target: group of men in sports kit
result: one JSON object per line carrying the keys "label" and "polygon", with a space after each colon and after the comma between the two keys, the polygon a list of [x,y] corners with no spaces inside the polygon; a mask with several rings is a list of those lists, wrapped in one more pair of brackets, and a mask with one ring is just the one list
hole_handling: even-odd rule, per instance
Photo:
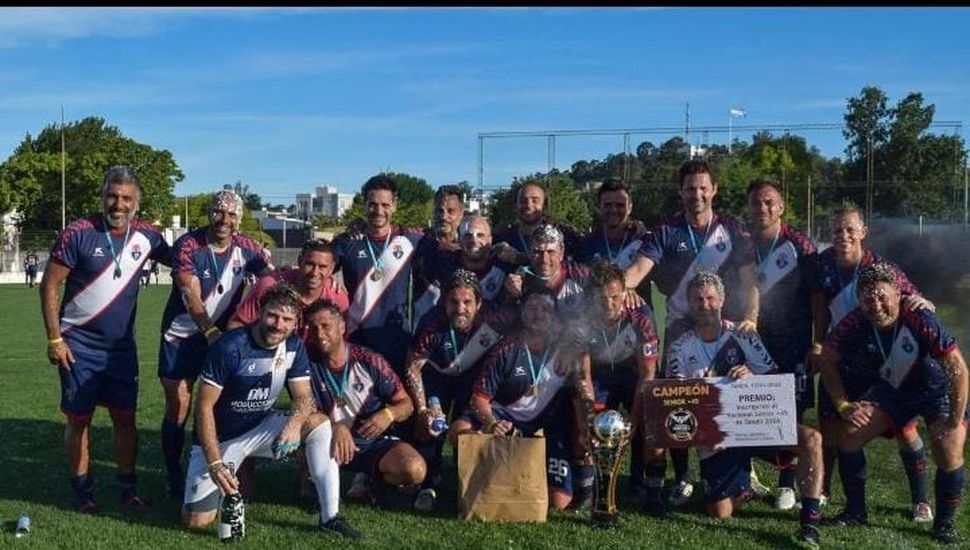
{"label": "group of men in sports kit", "polygon": [[[782,222],[785,206],[777,185],[758,181],[748,188],[746,224],[717,213],[712,206],[718,189],[711,165],[696,159],[682,165],[677,186],[684,210],[650,230],[631,218],[633,199],[624,182],[607,178],[596,192],[600,225],[585,236],[547,219],[546,191],[536,182],[517,188],[516,222],[494,234],[487,218],[464,214],[459,188],[445,185],[436,192],[432,230],[395,225],[396,183],[382,174],[369,179],[361,190],[367,218],[332,240],[308,240],[292,268],[274,268],[265,250],[239,231],[242,199],[230,190],[217,191],[208,207],[209,223],[167,244],[156,228],[135,218],[141,193],[136,173],[125,167],[110,168],[102,185],[102,212],[69,225],[54,243],[40,286],[50,362],[58,367],[70,479],[80,512],[98,513],[89,454],[90,421],[97,403],[109,408],[121,501],[132,509],[146,509],[135,476],[138,360],[133,328],[141,268],[154,260],[172,268],[173,286],[162,321],[157,373],[166,399],[160,435],[170,497],[182,499],[185,526],[201,529],[214,521],[222,495],[254,491],[252,459],[297,455],[304,494],[315,498],[321,531],[355,539],[362,534],[339,514],[341,468],[357,473],[345,496],[383,503],[388,491],[408,489],[418,511],[436,507],[444,443],[471,432],[545,437],[550,503],[556,509],[587,510],[592,502],[594,473],[583,399],[593,399],[596,409],[624,408],[633,422],[629,488],[640,499],[642,512],[659,518],[692,498],[688,451],[656,449],[644,444],[646,381],[656,378],[731,377],[790,372],[796,379],[798,445],[790,448],[697,448],[705,509],[714,517],[727,517],[753,494],[751,459],[766,459],[779,468],[777,508],[800,508],[796,541],[817,548],[820,522],[857,526],[867,524],[865,444],[879,436],[895,438],[910,487],[913,521],[933,523],[933,536],[942,542],[957,542],[955,516],[963,490],[968,376],[963,356],[927,301],[897,266],[863,246],[867,230],[862,212],[849,204],[831,213],[832,245],[820,253],[808,236]],[[837,461],[847,504],[832,518],[820,519]],[[924,418],[935,466],[935,509],[930,506],[926,452],[915,421]],[[651,304],[651,282],[667,298],[663,350]],[[820,374],[817,429],[805,423],[804,412],[816,405],[815,374]],[[284,386],[291,397],[288,412],[273,407]],[[193,410],[194,426],[186,464],[185,426]],[[667,457],[673,462],[674,483],[664,495]],[[451,422],[446,434],[434,420],[443,413]]]}

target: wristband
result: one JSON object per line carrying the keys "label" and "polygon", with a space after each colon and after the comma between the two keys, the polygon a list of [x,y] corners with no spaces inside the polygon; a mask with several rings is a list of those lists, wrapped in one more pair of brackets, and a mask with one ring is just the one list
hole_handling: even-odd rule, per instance
{"label": "wristband", "polygon": [[385,406],[382,410],[387,414],[392,424],[395,422],[395,418],[393,413],[389,407]]}
{"label": "wristband", "polygon": [[818,342],[813,342],[811,347],[811,351],[814,353],[819,353],[822,351],[823,347],[822,343]]}
{"label": "wristband", "polygon": [[58,344],[63,342],[63,337],[59,337],[55,339],[49,339],[48,341],[48,345],[53,345]]}
{"label": "wristband", "polygon": [[214,466],[221,465],[225,467],[225,463],[221,460],[217,460],[209,464],[208,467],[211,470]]}
{"label": "wristband", "polygon": [[214,325],[211,325],[203,332],[204,336],[208,338],[213,332],[219,332],[219,328]]}
{"label": "wristband", "polygon": [[836,403],[836,410],[840,415],[846,411],[847,409],[851,409],[852,407],[851,403],[847,399],[842,399]]}

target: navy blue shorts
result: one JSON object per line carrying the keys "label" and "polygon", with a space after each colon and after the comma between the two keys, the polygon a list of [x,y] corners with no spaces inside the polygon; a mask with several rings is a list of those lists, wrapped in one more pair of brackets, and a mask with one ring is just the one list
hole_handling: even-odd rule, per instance
{"label": "navy blue shorts", "polygon": [[440,400],[442,408],[446,415],[451,411],[450,418],[456,418],[462,415],[467,409],[472,396],[473,387],[481,370],[473,367],[458,375],[449,375],[441,373],[430,366],[426,365],[423,370],[422,377],[425,390],[425,395],[429,398],[434,395]]}
{"label": "navy blue shorts", "polygon": [[629,414],[633,414],[632,407],[635,392],[637,388],[638,374],[636,370],[627,366],[611,369],[607,367],[592,367],[592,373],[593,391],[597,408],[602,407],[606,409],[619,409],[622,404]]}
{"label": "navy blue shorts", "polygon": [[757,452],[755,448],[737,447],[723,450],[699,462],[701,477],[705,487],[705,502],[712,503],[727,498],[735,497],[751,490],[750,482],[751,464],[751,459]]}
{"label": "navy blue shorts", "polygon": [[355,445],[358,449],[350,463],[345,466],[350,471],[366,473],[372,477],[379,476],[379,465],[380,461],[386,453],[390,451],[392,447],[403,442],[396,437],[384,435],[374,439],[359,437],[355,435],[353,438]]}
{"label": "navy blue shorts", "polygon": [[200,374],[207,354],[208,346],[206,338],[200,332],[187,338],[169,342],[163,337],[160,345],[158,359],[158,377],[176,380],[187,380],[194,381]]}
{"label": "navy blue shorts", "polygon": [[71,340],[66,340],[73,354],[75,361],[70,371],[58,366],[61,384],[61,410],[67,415],[83,417],[92,415],[97,405],[103,405],[111,409],[134,412],[137,406],[138,376],[137,350],[133,344],[128,350],[103,350],[90,348]]}

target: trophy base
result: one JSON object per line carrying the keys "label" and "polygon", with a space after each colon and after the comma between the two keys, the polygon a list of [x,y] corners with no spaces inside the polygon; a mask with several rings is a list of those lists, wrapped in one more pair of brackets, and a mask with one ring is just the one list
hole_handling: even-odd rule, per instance
{"label": "trophy base", "polygon": [[611,513],[609,512],[595,511],[592,512],[592,527],[600,529],[617,529],[619,526],[619,514],[615,512]]}

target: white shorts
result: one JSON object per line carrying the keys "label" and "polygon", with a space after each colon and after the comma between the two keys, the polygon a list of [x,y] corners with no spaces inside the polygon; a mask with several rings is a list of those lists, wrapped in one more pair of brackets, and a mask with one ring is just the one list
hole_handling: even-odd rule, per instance
{"label": "white shorts", "polygon": [[[248,456],[267,458],[273,458],[272,445],[282,431],[289,419],[289,414],[282,411],[271,411],[263,421],[251,430],[237,437],[218,444],[224,464],[233,463],[234,472]],[[191,513],[210,512],[217,510],[221,495],[218,487],[211,479],[207,462],[200,445],[193,445],[191,449],[184,495],[184,508]]]}

